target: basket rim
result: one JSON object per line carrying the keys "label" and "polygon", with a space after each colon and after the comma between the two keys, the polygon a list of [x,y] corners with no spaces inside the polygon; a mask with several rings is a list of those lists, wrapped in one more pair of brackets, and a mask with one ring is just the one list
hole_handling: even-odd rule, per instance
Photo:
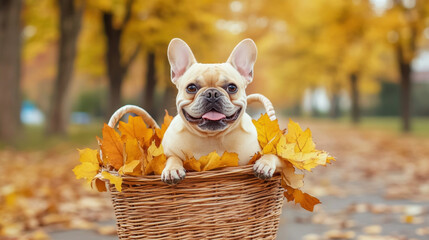
{"label": "basket rim", "polygon": [[[228,167],[222,168],[215,170],[196,172],[187,172],[186,179],[200,179],[218,177],[223,176],[240,174],[249,175],[253,175],[253,164],[251,165],[246,165],[234,167]],[[151,175],[139,176],[121,175],[121,177],[124,181],[141,182],[156,182],[160,181],[161,175]],[[111,173],[117,173],[114,171],[107,171]],[[278,174],[273,174],[276,175]]]}

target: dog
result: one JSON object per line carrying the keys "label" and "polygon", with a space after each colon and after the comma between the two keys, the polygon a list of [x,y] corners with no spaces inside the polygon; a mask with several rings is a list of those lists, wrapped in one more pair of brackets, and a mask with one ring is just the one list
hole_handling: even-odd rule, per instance
{"label": "dog", "polygon": [[[250,116],[246,112],[247,103],[246,88],[253,80],[253,68],[257,54],[257,48],[252,39],[246,39],[240,42],[234,49],[226,62],[217,64],[203,64],[197,62],[190,48],[183,40],[176,38],[170,41],[168,48],[168,58],[171,68],[171,80],[178,90],[176,101],[177,110],[178,114],[174,117],[163,138],[162,144],[167,161],[161,176],[162,181],[168,184],[176,184],[185,178],[186,172],[183,166],[183,162],[188,156],[193,156],[197,159],[214,151],[220,154],[226,151],[237,153],[239,158],[239,165],[247,165],[256,152],[261,150],[257,136],[257,131]],[[281,168],[281,161],[275,154],[265,154],[254,165],[253,169],[256,176],[262,179],[270,179],[277,168]]]}

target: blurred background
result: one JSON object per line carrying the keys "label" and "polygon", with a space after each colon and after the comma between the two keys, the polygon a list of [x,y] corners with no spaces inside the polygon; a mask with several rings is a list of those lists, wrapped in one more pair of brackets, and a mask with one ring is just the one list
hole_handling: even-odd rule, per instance
{"label": "blurred background", "polygon": [[176,89],[170,80],[170,70],[166,55],[168,43],[174,37],[182,38],[189,44],[199,62],[208,63],[224,62],[236,44],[244,38],[252,38],[258,46],[258,59],[254,69],[255,77],[247,92],[265,94],[273,103],[284,128],[289,117],[312,129],[317,147],[328,151],[339,159],[333,165],[308,174],[305,190],[322,199],[323,204],[313,213],[307,213],[291,204],[286,205],[279,232],[279,239],[429,239],[429,1],[423,0],[236,0],[175,0],[0,0],[0,183],[0,239],[17,239],[116,239],[114,235],[114,218],[108,196],[93,191],[75,179],[71,170],[78,161],[77,148],[96,147],[95,135],[101,135],[102,126],[116,109],[125,104],[138,104],[158,119],[162,119],[165,108],[174,115]]}

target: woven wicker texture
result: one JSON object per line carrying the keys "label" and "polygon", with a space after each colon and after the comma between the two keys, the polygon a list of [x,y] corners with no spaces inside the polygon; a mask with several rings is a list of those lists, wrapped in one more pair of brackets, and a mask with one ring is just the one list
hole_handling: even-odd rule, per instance
{"label": "woven wicker texture", "polygon": [[188,173],[184,181],[175,186],[170,186],[160,181],[160,176],[128,177],[123,177],[122,192],[117,192],[112,185],[110,188],[117,221],[119,239],[261,239],[275,239],[278,227],[283,201],[283,189],[278,175],[267,181],[260,180],[253,175],[252,166],[242,166],[214,171]]}

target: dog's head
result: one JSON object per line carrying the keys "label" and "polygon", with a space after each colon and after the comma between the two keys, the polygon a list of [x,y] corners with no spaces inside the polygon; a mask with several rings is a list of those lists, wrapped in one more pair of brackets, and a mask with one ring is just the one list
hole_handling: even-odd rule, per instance
{"label": "dog's head", "polygon": [[195,58],[189,46],[182,40],[176,38],[171,41],[168,48],[168,57],[171,67],[171,79],[178,89],[178,94],[176,100],[177,109],[184,122],[193,129],[199,132],[213,134],[222,132],[236,125],[235,123],[239,121],[245,111],[247,104],[245,88],[253,80],[253,66],[256,60],[257,51],[255,43],[250,39],[246,39],[240,42],[234,49],[226,63],[214,64],[205,64],[197,63]]}

